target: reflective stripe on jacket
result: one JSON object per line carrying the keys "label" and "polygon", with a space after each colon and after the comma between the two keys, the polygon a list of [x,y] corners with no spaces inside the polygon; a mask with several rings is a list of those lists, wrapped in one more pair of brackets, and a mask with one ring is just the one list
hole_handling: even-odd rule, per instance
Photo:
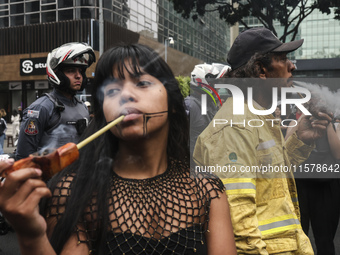
{"label": "reflective stripe on jacket", "polygon": [[[251,113],[245,103],[245,115],[232,115],[233,99],[229,98],[214,118],[222,120],[217,122],[211,122],[199,137],[197,141],[194,153],[194,159],[199,166],[210,166],[214,169],[221,170],[215,172],[222,180],[226,188],[229,204],[238,254],[272,254],[286,252],[290,254],[314,254],[308,237],[303,233],[299,220],[300,216],[295,183],[292,172],[295,166],[306,160],[313,148],[306,145],[294,134],[285,142],[278,122],[270,120],[275,118],[271,115],[262,116]],[[279,172],[269,170],[279,168]]]}

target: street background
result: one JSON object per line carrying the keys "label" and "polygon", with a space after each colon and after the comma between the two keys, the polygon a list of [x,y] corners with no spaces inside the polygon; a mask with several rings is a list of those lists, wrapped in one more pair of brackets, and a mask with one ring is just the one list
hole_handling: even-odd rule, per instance
{"label": "street background", "polygon": [[[0,235],[0,255],[20,255],[20,251],[18,245],[16,237],[14,230],[10,231],[5,235]],[[340,255],[340,227],[338,227],[337,233],[335,239],[335,243],[336,255]],[[16,148],[17,147],[11,146],[7,146],[8,142],[7,138],[6,137],[4,144],[4,153],[13,153]],[[310,239],[314,250],[315,252],[315,246],[314,239],[312,233],[311,228],[310,226],[309,237]],[[11,131],[12,129],[11,124],[8,124],[8,129],[6,133],[11,135]]]}

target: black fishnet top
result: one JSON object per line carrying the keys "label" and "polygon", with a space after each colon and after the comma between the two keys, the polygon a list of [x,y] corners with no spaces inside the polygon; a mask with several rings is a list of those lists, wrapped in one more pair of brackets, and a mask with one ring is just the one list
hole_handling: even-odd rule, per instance
{"label": "black fishnet top", "polygon": [[[167,170],[162,174],[152,178],[139,180],[122,178],[113,172],[108,198],[109,224],[107,234],[106,254],[207,254],[206,243],[204,234],[208,231],[209,211],[211,200],[219,196],[219,192],[224,191],[224,186],[219,179],[211,175],[196,174],[183,164],[174,160],[170,160]],[[88,206],[80,220],[76,230],[79,242],[86,242],[89,246],[91,252],[95,254],[96,227],[92,220],[96,218],[96,205],[93,200]],[[71,189],[72,176],[67,176],[54,192],[54,196],[48,206],[48,220],[58,220],[62,214]]]}

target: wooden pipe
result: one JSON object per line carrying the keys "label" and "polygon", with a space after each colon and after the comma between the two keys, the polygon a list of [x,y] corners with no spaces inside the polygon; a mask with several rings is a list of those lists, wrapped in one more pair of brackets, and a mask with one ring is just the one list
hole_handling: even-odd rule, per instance
{"label": "wooden pipe", "polygon": [[68,143],[62,146],[50,153],[46,155],[42,156],[37,156],[31,155],[26,158],[17,161],[11,166],[3,170],[0,177],[5,177],[12,172],[20,169],[33,167],[34,168],[38,168],[42,170],[42,179],[46,181],[50,179],[54,175],[75,161],[79,158],[79,149],[80,149],[98,137],[117,124],[122,121],[125,116],[121,116],[115,120],[111,122],[101,129],[78,144]]}

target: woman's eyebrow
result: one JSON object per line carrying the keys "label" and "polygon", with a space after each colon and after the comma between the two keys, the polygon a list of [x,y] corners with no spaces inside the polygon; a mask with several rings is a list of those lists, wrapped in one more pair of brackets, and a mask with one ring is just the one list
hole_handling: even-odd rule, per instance
{"label": "woman's eyebrow", "polygon": [[148,75],[148,73],[147,73],[141,69],[137,70],[135,71],[137,72],[129,72],[130,77],[133,78],[139,78],[139,77],[144,75]]}

